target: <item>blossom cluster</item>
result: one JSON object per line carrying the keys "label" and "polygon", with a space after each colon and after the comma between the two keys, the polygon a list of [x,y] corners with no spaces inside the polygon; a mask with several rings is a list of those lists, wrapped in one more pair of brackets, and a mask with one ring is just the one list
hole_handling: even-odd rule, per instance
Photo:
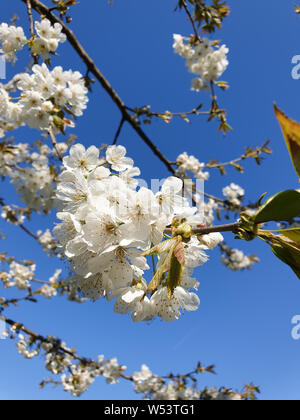
{"label": "blossom cluster", "polygon": [[65,112],[74,117],[81,116],[85,108],[88,101],[87,95],[88,91],[80,72],[65,71],[59,66],[50,71],[45,64],[40,65],[34,65],[32,69],[33,74],[24,73],[19,75],[17,85],[20,92],[20,99],[11,97],[4,87],[0,87],[0,113],[5,117],[6,121],[20,124],[26,124],[31,128],[48,131],[51,127],[54,130],[63,131],[66,126],[74,126],[74,124],[70,119],[65,117]]}
{"label": "blossom cluster", "polygon": [[39,291],[39,292],[44,298],[49,299],[56,296],[57,295],[57,291],[56,286],[57,284],[62,271],[61,269],[57,269],[52,277],[50,277],[49,282],[49,284],[44,284],[40,290]]}
{"label": "blossom cluster", "polygon": [[161,400],[199,400],[201,396],[201,392],[202,391],[186,387],[179,386],[175,382],[171,381],[167,383],[161,377],[154,375],[146,365],[143,365],[140,372],[136,372],[133,376],[133,379],[136,393],[142,394],[144,399]]}
{"label": "blossom cluster", "polygon": [[117,383],[123,372],[127,369],[126,366],[120,366],[116,358],[112,359],[104,359],[104,356],[99,356],[97,363],[87,366],[72,365],[70,371],[70,375],[63,374],[61,378],[62,385],[65,391],[70,392],[73,396],[77,397],[83,394],[90,386],[94,381],[97,376],[102,376],[106,379],[106,383],[112,385]]}
{"label": "blossom cluster", "polygon": [[26,265],[20,264],[16,262],[12,262],[10,265],[10,271],[9,271],[7,280],[9,280],[7,284],[6,282],[6,287],[11,287],[15,286],[20,290],[25,290],[29,288],[31,280],[33,280],[36,267],[34,264],[28,265]]}
{"label": "blossom cluster", "polygon": [[178,381],[172,380],[168,381],[168,382],[161,377],[153,374],[147,366],[143,365],[140,372],[136,372],[133,376],[133,381],[135,388],[135,393],[142,394],[144,399],[171,401],[180,400],[180,401],[187,400],[200,400],[204,399],[209,400],[240,400],[242,399],[241,395],[231,390],[224,389],[218,390],[216,388],[206,389],[202,391],[195,388],[191,388],[177,380]]}
{"label": "blossom cluster", "polygon": [[1,115],[0,118],[0,138],[4,138],[6,136],[6,132],[14,130],[18,128],[19,127],[18,123],[14,122],[15,123],[8,123]]}
{"label": "blossom cluster", "polygon": [[20,51],[26,44],[27,40],[22,27],[17,27],[13,25],[10,26],[5,23],[1,23],[0,28],[0,43],[1,47],[0,52],[2,54],[5,61],[15,63],[16,61],[16,52]]}
{"label": "blossom cluster", "polygon": [[227,57],[229,50],[225,45],[217,46],[217,42],[204,38],[196,43],[192,43],[190,38],[186,38],[178,34],[174,34],[174,42],[173,46],[175,53],[186,59],[186,65],[191,73],[200,76],[192,80],[192,89],[198,91],[206,89],[210,86],[207,83],[213,82],[220,78],[227,68],[229,64]]}
{"label": "blossom cluster", "polygon": [[11,223],[15,225],[22,225],[26,218],[25,214],[24,209],[18,207],[14,205],[3,205],[1,209],[1,217],[7,221],[9,223]]}
{"label": "blossom cluster", "polygon": [[233,183],[231,183],[231,184],[223,189],[223,194],[226,198],[226,200],[232,204],[234,206],[239,207],[241,204],[242,198],[243,198],[245,194],[245,190],[239,186]]}
{"label": "blossom cluster", "polygon": [[238,271],[246,269],[251,269],[254,264],[254,263],[258,261],[257,258],[250,257],[244,254],[243,251],[236,249],[232,249],[227,251],[225,255],[222,255],[222,261],[225,266],[230,269],[234,271]]}
{"label": "blossom cluster", "polygon": [[50,169],[48,158],[38,155],[36,159],[33,160],[32,166],[28,166],[20,170],[16,170],[13,172],[12,183],[15,187],[21,201],[23,201],[32,209],[39,211],[49,212],[53,206],[54,191],[53,180],[53,176]]}
{"label": "blossom cluster", "polygon": [[29,145],[25,143],[22,143],[11,145],[4,142],[0,144],[0,176],[3,177],[8,176],[12,176],[13,171],[19,163],[23,163],[29,160],[30,155],[29,150]]}
{"label": "blossom cluster", "polygon": [[21,50],[27,44],[30,46],[33,53],[43,58],[43,60],[48,60],[50,56],[49,54],[54,54],[60,43],[66,42],[66,35],[62,33],[62,27],[58,22],[51,26],[51,22],[47,19],[44,19],[40,22],[35,22],[35,27],[37,35],[34,35],[32,39],[28,41],[25,35],[22,27],[17,27],[3,22],[0,26],[0,43],[1,47],[0,51],[3,55],[4,60],[13,64],[15,64],[17,58],[16,53]]}
{"label": "blossom cluster", "polygon": [[[1,217],[14,224],[23,224],[27,213],[33,210],[38,212],[49,213],[54,204],[54,190],[55,172],[52,159],[56,155],[56,151],[41,142],[37,141],[33,147],[28,144],[24,143],[15,144],[12,142],[3,141],[0,145],[0,176],[11,178],[11,182],[14,186],[19,196],[19,199],[27,205],[27,209],[23,209],[19,207],[6,205],[2,207]],[[61,142],[56,145],[61,153],[65,153],[69,146],[67,143]]]}
{"label": "blossom cluster", "polygon": [[[60,382],[64,390],[77,398],[87,391],[97,377],[102,376],[106,379],[107,384],[111,385],[116,384],[123,373],[127,368],[118,364],[117,358],[109,359],[105,359],[103,355],[98,357],[97,362],[93,362],[77,364],[74,355],[74,350],[67,347],[65,343],[52,336],[48,337],[45,341],[40,342],[34,341],[30,337],[26,337],[19,333],[16,345],[18,352],[26,358],[31,359],[37,356],[41,355],[45,357],[45,366],[48,371],[55,375],[61,374]],[[12,326],[11,330],[14,334],[16,328]]]}
{"label": "blossom cluster", "polygon": [[41,244],[46,254],[52,255],[54,253],[55,249],[55,239],[49,229],[48,229],[44,232],[40,230],[37,233],[39,243]]}
{"label": "blossom cluster", "polygon": [[49,59],[49,54],[53,54],[57,49],[60,43],[64,43],[66,40],[66,35],[62,33],[62,27],[58,22],[52,25],[48,19],[44,19],[40,22],[35,22],[35,27],[38,37],[35,37],[31,45],[32,52],[40,56],[45,60]]}
{"label": "blossom cluster", "polygon": [[192,155],[190,156],[185,152],[184,152],[177,157],[177,161],[178,173],[181,175],[185,175],[186,171],[190,172],[194,175],[196,179],[207,181],[209,178],[209,173],[203,171],[205,164],[200,162],[196,157]]}
{"label": "blossom cluster", "polygon": [[[139,181],[135,178],[141,173],[130,158],[126,157],[126,149],[122,146],[109,146],[105,158],[100,158],[98,149],[93,146],[86,150],[83,145],[77,144],[70,149],[70,153],[63,161],[65,169],[60,176],[56,195],[59,211],[57,215],[61,222],[53,230],[65,255],[69,259],[73,273],[69,280],[87,297],[95,301],[103,296],[109,301],[116,298],[114,309],[117,313],[126,314],[131,313],[134,321],[146,321],[158,316],[167,321],[177,320],[184,310],[193,311],[197,309],[200,303],[198,296],[190,290],[198,289],[199,283],[192,277],[194,269],[205,263],[209,259],[205,251],[218,245],[224,239],[219,233],[198,237],[191,235],[183,244],[185,260],[180,281],[170,297],[167,285],[167,272],[160,283],[150,295],[144,274],[150,269],[144,253],[154,246],[167,243],[165,230],[175,220],[195,226],[203,222],[196,207],[191,207],[188,200],[181,193],[184,184],[180,179],[173,177],[166,179],[156,193],[145,187],[138,188]],[[166,248],[162,245],[162,250],[159,254],[157,264],[153,269],[159,271],[166,261]]]}
{"label": "blossom cluster", "polygon": [[[67,347],[65,343],[60,341],[56,338],[51,336],[39,343],[30,337],[26,337],[22,334],[18,334],[16,346],[19,353],[27,359],[31,359],[42,354],[45,358],[45,365],[47,370],[55,375],[61,375],[59,382],[51,380],[42,382],[42,386],[49,383],[61,384],[64,390],[75,397],[79,397],[88,390],[98,376],[102,376],[106,379],[106,383],[110,385],[114,385],[122,378],[131,381],[137,394],[142,394],[143,398],[149,400],[242,400],[242,395],[224,387],[219,390],[215,388],[199,390],[194,386],[189,388],[187,381],[172,380],[172,379],[167,380],[152,373],[146,365],[141,366],[141,371],[134,373],[132,377],[128,376],[123,376],[128,367],[119,364],[117,358],[109,359],[105,359],[103,355],[98,356],[97,361],[88,361],[78,358],[81,363],[76,362],[77,357],[73,350]],[[16,332],[16,326],[9,328],[13,334]]]}
{"label": "blossom cluster", "polygon": [[[72,120],[81,115],[88,101],[87,95],[88,91],[81,73],[70,70],[65,72],[61,67],[55,67],[51,72],[45,64],[40,65],[36,64],[32,69],[32,74],[24,73],[15,76],[12,82],[5,85],[0,85],[0,101],[1,127],[0,134],[2,138],[6,129],[15,128],[26,123],[29,127],[47,131],[51,128],[55,131],[61,132],[68,126],[75,126]],[[55,52],[60,42],[64,42],[67,38],[62,32],[62,26],[58,23],[52,26],[49,20],[45,19],[40,22],[34,22],[37,33],[29,43],[34,54],[40,55],[46,60],[50,54]],[[22,27],[9,26],[3,22],[0,26],[0,41],[5,59],[15,63],[16,57],[16,51],[20,50],[27,42]],[[15,91],[15,84],[20,93],[18,97],[11,96],[9,90]]]}
{"label": "blossom cluster", "polygon": [[[58,268],[50,278],[48,282],[44,281],[40,281],[35,278],[36,266],[34,262],[30,261],[18,261],[11,257],[4,257],[1,254],[1,264],[6,263],[8,268],[6,270],[0,271],[0,279],[6,289],[9,288],[16,287],[22,291],[30,290],[30,296],[32,296],[33,283],[43,284],[43,286],[39,289],[34,292],[35,295],[40,295],[45,298],[49,299],[57,295],[57,291],[59,283],[59,280],[62,270]],[[1,298],[1,303],[5,303],[7,299]]]}
{"label": "blossom cluster", "polygon": [[20,339],[16,342],[17,352],[22,355],[27,359],[31,359],[37,356],[39,353],[38,349],[30,349],[30,343],[28,337],[25,337],[23,334],[19,334],[18,338]]}

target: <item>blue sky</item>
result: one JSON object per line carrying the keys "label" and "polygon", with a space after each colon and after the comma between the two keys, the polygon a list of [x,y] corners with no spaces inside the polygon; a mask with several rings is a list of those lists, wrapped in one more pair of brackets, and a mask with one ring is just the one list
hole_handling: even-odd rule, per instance
{"label": "blue sky", "polygon": [[[201,377],[200,384],[240,388],[246,383],[253,382],[261,387],[263,399],[300,399],[300,343],[291,339],[291,318],[300,313],[300,283],[290,269],[275,259],[270,251],[260,242],[236,243],[226,234],[228,242],[250,254],[257,253],[262,261],[250,271],[232,273],[220,264],[218,250],[211,254],[210,262],[196,272],[200,282],[201,307],[197,313],[189,313],[173,324],[156,321],[149,325],[132,323],[131,319],[113,313],[111,304],[103,302],[76,305],[59,298],[37,304],[24,304],[18,309],[10,309],[5,313],[43,335],[52,334],[64,339],[70,346],[75,346],[80,354],[91,358],[103,353],[106,357],[116,357],[133,373],[145,362],[155,373],[162,374],[190,371],[199,360],[204,364],[215,364],[218,375]],[[220,102],[228,111],[229,122],[235,129],[225,137],[216,133],[215,123],[207,124],[204,118],[194,119],[190,126],[180,120],[167,126],[158,121],[146,129],[152,139],[172,161],[183,151],[194,154],[203,162],[213,157],[223,162],[243,153],[245,147],[259,145],[270,138],[274,154],[258,169],[254,162],[247,163],[245,176],[232,170],[226,179],[213,171],[206,192],[220,196],[223,187],[233,181],[245,188],[250,201],[254,201],[264,192],[271,194],[286,189],[299,187],[272,106],[274,101],[293,118],[300,120],[299,103],[300,82],[291,79],[292,57],[300,53],[300,18],[295,16],[292,2],[273,0],[244,2],[233,0],[229,2],[232,11],[223,28],[215,37],[225,42],[230,48],[230,65],[223,78],[230,82],[230,91],[220,94]],[[71,26],[97,64],[126,103],[131,107],[151,104],[153,110],[185,111],[204,101],[208,104],[206,95],[189,92],[191,75],[187,73],[183,60],[172,52],[172,33],[190,35],[191,29],[183,13],[173,13],[176,0],[115,0],[112,7],[105,1],[85,0],[73,9]],[[39,381],[47,375],[41,359],[27,361],[17,354],[11,341],[0,341],[0,348],[0,399],[72,399],[61,390],[49,387],[42,391],[38,389]],[[78,120],[76,130],[80,142],[86,145],[111,143],[119,122],[119,112],[103,90],[95,83],[88,108],[83,117]],[[19,258],[38,260],[37,277],[47,280],[59,263],[42,255],[37,244],[13,227],[0,222],[0,229],[7,234],[5,250]],[[162,178],[168,175],[163,165],[151,153],[130,128],[126,126],[119,140],[141,169],[145,179]],[[100,378],[81,399],[136,399],[130,384],[125,383],[109,386]],[[75,54],[66,44],[59,49],[60,56],[52,63],[84,72],[85,68]],[[23,3],[16,0],[2,4],[2,20],[8,22],[15,12],[23,26],[28,25]],[[37,132],[22,129],[15,134],[17,141],[29,142],[39,137]],[[35,217],[30,224],[31,230],[45,229],[53,224],[54,217],[45,220]],[[10,187],[2,182],[0,195],[5,196],[7,202],[14,202],[15,198]],[[23,69],[27,59],[23,56],[14,68],[8,67],[8,78]],[[0,288],[0,296],[7,293]]]}

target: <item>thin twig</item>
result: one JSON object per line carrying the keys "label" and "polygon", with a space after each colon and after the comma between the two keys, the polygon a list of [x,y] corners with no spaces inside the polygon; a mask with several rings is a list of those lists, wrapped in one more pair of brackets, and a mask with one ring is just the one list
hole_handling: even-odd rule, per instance
{"label": "thin twig", "polygon": [[215,168],[218,169],[224,167],[224,166],[233,165],[236,163],[243,161],[247,159],[256,158],[261,154],[263,153],[267,153],[271,154],[272,153],[271,149],[266,151],[267,146],[269,145],[270,141],[266,141],[261,147],[258,147],[254,150],[247,150],[244,154],[237,158],[230,161],[225,162],[221,163],[207,163],[204,167],[204,168],[211,169]]}
{"label": "thin twig", "polygon": [[[17,331],[21,331],[34,338],[35,339],[40,341],[44,343],[52,343],[49,339],[42,336],[32,331],[27,328],[22,324],[14,321],[5,317],[6,316],[1,316],[0,319],[1,319],[9,325],[16,328]],[[63,353],[67,354],[75,359],[87,364],[91,362],[87,360],[89,359],[82,358],[70,351],[61,346],[60,345],[57,349],[62,351]]]}
{"label": "thin twig", "polygon": [[121,133],[121,131],[125,122],[125,120],[126,119],[122,118],[117,131],[114,138],[112,145],[116,145],[116,144]]}
{"label": "thin twig", "polygon": [[52,284],[48,281],[44,281],[36,279],[31,279],[30,281],[38,284],[49,285],[50,285]]}
{"label": "thin twig", "polygon": [[201,107],[202,108],[203,104],[201,104],[194,108],[190,111],[184,112],[172,112],[168,111],[162,112],[153,112],[146,110],[148,111],[143,111],[143,108],[136,108],[134,109],[130,107],[126,106],[127,110],[139,116],[140,115],[145,115],[149,117],[161,117],[165,115],[169,115],[171,117],[180,117],[194,115],[210,115],[212,111],[200,111]]}
{"label": "thin twig", "polygon": [[30,23],[30,29],[31,37],[33,38],[35,34],[34,31],[34,25],[32,13],[32,9],[31,0],[26,0],[27,10]]}
{"label": "thin twig", "polygon": [[[33,40],[35,36],[34,27],[34,23],[33,19],[32,10],[31,0],[26,0],[27,9],[30,25],[31,40]],[[31,57],[32,55],[35,64],[38,64],[39,56],[35,53],[32,52]]]}
{"label": "thin twig", "polygon": [[[240,222],[236,222],[231,224],[215,226],[212,227],[198,228],[193,229],[193,233],[196,235],[204,235],[212,233],[223,232],[230,232],[237,233],[239,228],[240,228],[241,224]],[[167,234],[172,234],[172,230],[171,228],[167,228],[164,233]]]}
{"label": "thin twig", "polygon": [[57,142],[55,136],[51,127],[50,127],[48,131],[52,144],[60,161],[63,161],[63,157],[58,147]]}
{"label": "thin twig", "polygon": [[201,40],[198,34],[198,32],[193,18],[189,10],[185,0],[183,0],[183,6],[190,20],[193,27],[193,28],[195,35],[197,41],[201,42]]}
{"label": "thin twig", "polygon": [[[217,169],[221,168],[225,166],[234,165],[234,164],[244,160],[248,158],[244,155],[241,156],[231,161],[221,163],[209,164],[211,163],[205,164],[204,168],[209,169]],[[253,156],[247,156],[250,158]]]}
{"label": "thin twig", "polygon": [[26,227],[22,224],[19,224],[21,225],[17,225],[30,236],[34,239],[38,241],[39,240],[38,236],[33,233]]}
{"label": "thin twig", "polygon": [[212,96],[212,102],[213,104],[217,104],[217,96],[215,90],[215,86],[213,80],[212,82],[211,80],[210,85]]}
{"label": "thin twig", "polygon": [[[12,222],[17,222],[14,224],[20,227],[20,228],[30,236],[36,240],[39,241],[39,239],[37,235],[36,235],[32,232],[25,226],[23,224],[19,224],[18,221],[18,219],[13,215],[10,217],[12,218]],[[0,199],[0,206],[4,207],[6,205],[3,199],[1,197]]]}
{"label": "thin twig", "polygon": [[[26,296],[21,298],[9,299],[0,300],[0,306],[4,306],[1,308],[0,309],[0,313],[4,310],[6,306],[13,304],[14,305],[19,304],[17,303],[28,301],[32,303],[37,303],[37,301],[33,296],[32,294]],[[0,318],[1,320],[1,315]]]}

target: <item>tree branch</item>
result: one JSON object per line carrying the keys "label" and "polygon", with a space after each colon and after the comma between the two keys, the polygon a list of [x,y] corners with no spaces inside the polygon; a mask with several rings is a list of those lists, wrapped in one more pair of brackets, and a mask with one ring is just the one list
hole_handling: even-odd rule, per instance
{"label": "tree branch", "polygon": [[31,37],[33,38],[35,34],[34,33],[34,24],[33,20],[32,11],[31,0],[26,0],[27,9],[30,25],[30,29]]}
{"label": "tree branch", "polygon": [[113,141],[112,145],[116,145],[116,144],[121,133],[121,131],[125,122],[125,120],[126,119],[122,118],[116,133]]}
{"label": "tree branch", "polygon": [[[26,296],[21,298],[8,299],[4,299],[0,298],[0,314],[10,305],[12,304],[16,306],[18,303],[27,301],[33,303],[37,303],[38,301],[34,298],[32,294],[30,294]],[[0,316],[0,321],[1,319],[1,314]]]}
{"label": "tree branch", "polygon": [[[14,224],[20,227],[20,228],[30,236],[36,240],[38,241],[39,239],[37,235],[36,235],[32,232],[25,226],[23,224],[19,224],[18,221],[18,220],[13,214],[12,217],[12,221],[17,223]],[[0,206],[4,207],[6,205],[3,199],[1,197],[0,199]],[[9,222],[8,219],[7,222]]]}
{"label": "tree branch", "polygon": [[[1,314],[0,319],[4,321],[4,322],[12,327],[15,327],[17,331],[21,331],[30,336],[34,339],[43,343],[52,344],[54,343],[47,338],[27,328],[21,323],[12,320],[2,315]],[[63,353],[70,356],[75,360],[80,361],[84,365],[88,366],[89,365],[95,365],[98,363],[93,360],[78,356],[75,352],[71,351],[60,345],[61,341],[57,339],[58,344],[57,349]],[[133,377],[122,374],[120,376],[121,378],[129,381],[133,381]]]}
{"label": "tree branch", "polygon": [[21,229],[34,239],[38,241],[39,240],[38,236],[33,233],[26,227],[22,224],[17,225],[20,226]]}
{"label": "tree branch", "polygon": [[[272,150],[267,146],[271,143],[268,139],[261,147],[257,147],[256,149],[251,148],[247,148],[245,153],[239,157],[234,159],[230,161],[220,163],[216,162],[208,163],[203,167],[206,168],[210,169],[214,168],[219,169],[229,165],[233,166],[237,163],[251,158],[256,159],[260,159],[260,155],[263,153],[268,154],[272,154]],[[258,160],[258,165],[260,162],[260,160]]]}
{"label": "tree branch", "polygon": [[[175,174],[175,171],[169,161],[150,139],[131,116],[122,100],[117,93],[112,87],[108,81],[97,67],[84,48],[77,39],[75,35],[70,28],[69,28],[58,18],[50,11],[50,9],[38,0],[31,0],[32,8],[42,15],[48,18],[52,24],[58,23],[63,27],[63,31],[66,35],[69,42],[87,67],[89,72],[93,74],[108,94],[119,109],[125,121],[128,122],[139,136],[159,159],[161,160],[171,173]],[[26,3],[27,0],[21,0]]]}
{"label": "tree branch", "polygon": [[[77,39],[73,31],[69,28],[57,17],[53,14],[49,8],[38,0],[30,0],[33,9],[39,14],[48,18],[52,24],[58,23],[62,26],[63,31],[66,35],[69,42],[87,67],[88,71],[92,73],[117,106],[122,114],[122,120],[127,121],[138,135],[150,149],[159,159],[165,166],[172,175],[178,176],[176,169],[173,167],[172,163],[159,149],[151,140],[131,115],[128,108],[117,93],[110,84],[90,57],[84,48]],[[204,192],[205,197],[224,204],[225,201],[212,196]],[[214,99],[214,91],[212,85],[212,93]],[[20,0],[26,4],[27,0]]]}
{"label": "tree branch", "polygon": [[201,42],[196,26],[193,18],[189,10],[187,5],[186,0],[182,0],[184,1],[182,3],[186,13],[188,16],[189,20],[190,20],[193,27],[193,28],[195,35],[197,41]]}
{"label": "tree branch", "polygon": [[52,128],[49,128],[48,132],[53,146],[59,159],[62,163],[63,160],[63,157],[58,147],[56,139],[54,134]]}
{"label": "tree branch", "polygon": [[[230,232],[237,233],[241,225],[240,221],[235,223],[210,227],[199,228],[193,229],[193,233],[198,236],[212,233],[223,232]],[[168,227],[165,231],[166,234],[172,234],[172,229]]]}
{"label": "tree branch", "polygon": [[[47,338],[32,331],[27,328],[22,324],[14,321],[4,316],[0,316],[1,321],[2,320],[12,327],[15,327],[17,331],[21,331],[30,336],[35,340],[44,343],[48,343],[53,344],[53,342]],[[210,373],[215,374],[214,365],[204,367],[199,363],[195,370],[184,375],[172,375],[174,374],[160,378],[165,380],[172,379],[181,379],[185,376],[185,379],[190,378],[194,375],[198,374],[202,374],[206,372]],[[69,350],[60,345],[61,341],[57,339],[57,349],[63,353],[70,356],[75,360],[79,361],[84,365],[88,366],[91,365],[98,365],[94,360],[83,357],[78,356],[75,352]],[[126,375],[121,373],[120,376],[123,379],[128,381],[133,382],[134,380],[133,376]]]}
{"label": "tree branch", "polygon": [[[50,343],[52,342],[48,339],[30,330],[20,323],[7,318],[5,316],[1,315],[0,319],[1,319],[9,325],[16,328],[17,331],[21,331],[30,336],[36,340],[38,340],[44,343]],[[85,364],[88,364],[92,362],[90,360],[77,356],[77,355],[61,346],[57,348],[64,353]]]}

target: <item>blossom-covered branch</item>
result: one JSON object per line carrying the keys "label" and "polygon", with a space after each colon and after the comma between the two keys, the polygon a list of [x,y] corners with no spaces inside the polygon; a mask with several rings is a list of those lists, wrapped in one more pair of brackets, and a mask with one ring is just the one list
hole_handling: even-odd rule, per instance
{"label": "blossom-covered branch", "polygon": [[[77,39],[73,32],[44,5],[44,4],[37,0],[31,0],[32,7],[43,16],[47,17],[52,24],[61,24],[63,31],[66,35],[69,42],[86,65],[89,72],[93,74],[117,106],[125,120],[129,123],[139,136],[148,146],[153,152],[165,165],[169,171],[174,172],[173,168],[169,161],[155,145],[135,121],[127,110],[126,106],[115,90],[112,87],[91,58]],[[26,2],[26,0],[21,1]]]}
{"label": "blossom-covered branch", "polygon": [[163,400],[239,400],[256,399],[259,389],[255,386],[247,384],[240,393],[224,387],[219,389],[213,388],[205,388],[201,390],[197,388],[198,380],[197,376],[206,372],[214,374],[214,366],[203,367],[199,362],[194,371],[184,374],[171,374],[165,377],[154,375],[146,365],[142,366],[141,371],[129,376],[125,374],[126,366],[119,365],[117,359],[106,359],[101,355],[95,360],[79,356],[74,349],[69,349],[64,342],[52,336],[44,337],[21,324],[1,315],[2,320],[12,328],[5,334],[15,340],[18,333],[16,344],[19,353],[29,360],[41,354],[45,359],[46,369],[55,375],[58,379],[51,378],[40,383],[42,388],[47,384],[61,385],[65,391],[79,398],[93,383],[97,377],[102,376],[106,379],[107,384],[112,385],[116,384],[120,379],[128,381],[133,384],[135,392],[142,395],[144,399]]}
{"label": "blossom-covered branch", "polygon": [[[208,262],[210,253],[218,246],[222,253],[222,262],[230,269],[236,271],[252,267],[259,259],[227,245],[221,233],[228,232],[244,240],[262,239],[299,274],[298,258],[299,254],[298,238],[299,194],[294,191],[274,197],[263,203],[263,196],[255,203],[246,205],[246,190],[232,181],[215,195],[203,191],[201,182],[209,180],[211,169],[218,169],[224,175],[227,165],[243,172],[242,161],[252,157],[259,165],[263,153],[271,153],[267,142],[261,147],[247,149],[243,155],[223,163],[213,160],[203,163],[194,155],[179,151],[176,162],[172,162],[156,145],[142,127],[142,123],[149,124],[152,118],[159,118],[168,123],[175,117],[188,121],[189,115],[206,115],[209,120],[220,120],[219,131],[228,132],[226,111],[218,106],[217,89],[227,90],[229,84],[221,79],[229,64],[227,46],[205,36],[220,27],[229,10],[224,1],[214,0],[208,3],[201,0],[178,0],[178,7],[186,13],[194,32],[191,36],[174,34],[173,50],[184,60],[189,72],[193,74],[192,89],[198,95],[205,91],[212,97],[209,111],[201,105],[185,113],[151,112],[151,106],[129,107],[110,84],[69,27],[69,8],[76,4],[75,0],[54,1],[55,6],[50,8],[38,0],[22,0],[27,9],[30,35],[20,26],[1,23],[0,28],[0,47],[5,60],[14,64],[20,51],[27,46],[34,60],[24,73],[17,74],[7,83],[0,86],[0,176],[15,188],[17,199],[25,204],[23,208],[0,199],[2,219],[17,226],[41,244],[46,254],[65,261],[68,271],[67,278],[60,280],[62,270],[57,269],[49,281],[35,279],[36,265],[34,261],[18,260],[1,252],[0,261],[4,267],[0,274],[4,290],[13,287],[26,294],[20,298],[0,298],[0,313],[4,314],[8,306],[28,301],[35,302],[38,294],[48,299],[60,294],[75,302],[105,300],[114,303],[114,311],[122,315],[130,314],[134,322],[149,322],[159,318],[167,322],[177,321],[184,313],[198,310],[200,303],[198,294],[199,282],[193,275],[195,270]],[[94,361],[80,356],[56,337],[44,337],[3,315],[0,319],[11,327],[6,336],[16,340],[17,350],[28,359],[41,354],[46,360],[46,369],[56,376],[42,382],[62,385],[65,390],[78,397],[85,392],[98,376],[104,376],[110,385],[121,379],[133,382],[135,391],[147,399],[224,399],[235,400],[255,398],[258,389],[250,385],[238,393],[226,388],[200,390],[195,385],[199,373],[214,372],[212,365],[205,369],[199,364],[195,370],[185,375],[171,374],[165,377],[155,375],[143,364],[141,371],[129,376],[125,374],[126,368],[113,359],[107,360],[101,355]],[[111,147],[95,145],[87,148],[72,136],[59,140],[69,129],[73,129],[87,107],[92,80],[89,75],[94,75],[121,113]],[[129,125],[172,175],[164,180],[151,179],[151,185],[141,178],[141,171],[127,155],[126,147],[117,144],[125,124]],[[61,44],[67,41],[87,68],[86,74],[52,65],[52,60]],[[26,225],[32,214],[43,217],[51,214],[55,209],[58,221],[53,230],[34,233]],[[24,126],[40,131],[42,137],[31,144],[17,142],[7,134]],[[263,231],[260,225],[268,221],[287,222],[296,228],[291,232]],[[41,21],[33,21],[33,10],[40,15]],[[227,224],[215,223],[215,218],[227,220]],[[287,141],[298,141],[292,132]],[[284,206],[287,197],[294,206]],[[300,168],[296,152],[295,167]]]}

